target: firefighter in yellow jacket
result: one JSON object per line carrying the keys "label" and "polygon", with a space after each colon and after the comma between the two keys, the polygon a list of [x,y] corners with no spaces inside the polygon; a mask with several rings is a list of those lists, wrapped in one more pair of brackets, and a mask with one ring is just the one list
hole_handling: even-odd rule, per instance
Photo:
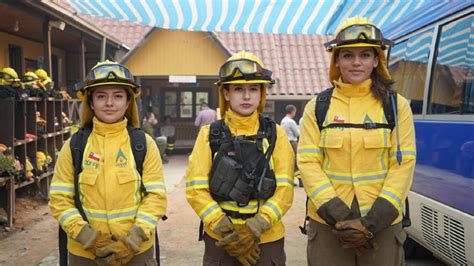
{"label": "firefighter in yellow jacket", "polygon": [[[386,65],[386,59],[383,50],[393,44],[390,40],[384,39],[380,30],[365,18],[356,17],[349,19],[339,27],[334,40],[325,44],[328,51],[332,53],[329,72],[329,77],[334,88],[329,95],[325,92],[310,101],[305,108],[298,150],[298,164],[305,189],[309,197],[308,212],[310,219],[308,231],[308,265],[404,265],[403,243],[406,237],[401,225],[404,203],[412,183],[416,157],[414,125],[411,111],[407,100],[391,90],[392,81]],[[325,118],[318,122],[316,113],[320,104],[329,104]],[[385,116],[391,111],[394,123]],[[393,109],[389,110],[383,106],[389,106]]]}
{"label": "firefighter in yellow jacket", "polygon": [[[167,200],[162,171],[162,165],[158,150],[153,139],[146,135],[146,151],[141,177],[135,163],[129,133],[130,128],[139,128],[138,111],[135,98],[139,95],[139,89],[128,69],[116,62],[104,61],[93,67],[86,77],[85,83],[78,92],[78,96],[83,102],[81,121],[81,128],[92,128],[82,156],[82,170],[78,178],[78,188],[75,190],[74,180],[75,170],[70,143],[71,139],[65,142],[58,157],[51,185],[49,204],[53,215],[68,236],[69,265],[139,265],[155,265],[153,246],[157,222],[165,213]],[[75,192],[79,192],[80,208],[75,205]],[[79,209],[82,209],[86,217],[82,217]]]}
{"label": "firefighter in yellow jacket", "polygon": [[251,53],[242,51],[231,56],[221,68],[219,74],[220,113],[223,119],[201,128],[194,148],[189,160],[189,166],[186,173],[186,197],[191,206],[199,216],[204,225],[204,233],[205,251],[203,261],[203,265],[284,265],[286,258],[284,251],[284,227],[281,219],[293,202],[293,163],[294,153],[283,129],[269,119],[262,117],[261,113],[265,105],[266,89],[274,82],[271,78],[271,71],[264,69],[261,60]]}

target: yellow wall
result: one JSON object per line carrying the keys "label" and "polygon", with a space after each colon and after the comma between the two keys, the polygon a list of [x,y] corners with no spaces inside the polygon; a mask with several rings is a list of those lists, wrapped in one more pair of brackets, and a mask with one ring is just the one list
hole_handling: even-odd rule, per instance
{"label": "yellow wall", "polygon": [[[32,41],[19,37],[12,35],[6,33],[0,32],[0,68],[8,67],[9,61],[9,49],[8,51],[9,44],[17,45],[22,47],[23,59],[26,58],[34,60],[38,60],[38,57],[43,56],[43,47],[42,43]],[[60,86],[64,86],[66,83],[66,68],[65,51],[52,47],[52,54],[58,56],[58,59],[61,59],[61,71],[62,75],[61,80],[61,84],[57,84]],[[22,73],[18,73],[20,77],[24,74]],[[23,67],[25,67],[25,63],[23,60]]]}
{"label": "yellow wall", "polygon": [[176,30],[172,30],[158,29],[149,37],[144,45],[140,48],[129,58],[125,64],[135,76],[150,76],[173,75],[194,75],[198,76],[202,75],[213,76],[217,76],[219,68],[225,61],[227,57],[223,52],[207,33]]}

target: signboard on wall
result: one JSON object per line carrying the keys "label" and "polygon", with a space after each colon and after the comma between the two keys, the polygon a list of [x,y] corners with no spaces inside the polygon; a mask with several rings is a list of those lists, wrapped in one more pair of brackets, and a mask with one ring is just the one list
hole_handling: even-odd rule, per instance
{"label": "signboard on wall", "polygon": [[172,83],[196,83],[196,76],[176,76],[170,75],[169,78],[169,82]]}

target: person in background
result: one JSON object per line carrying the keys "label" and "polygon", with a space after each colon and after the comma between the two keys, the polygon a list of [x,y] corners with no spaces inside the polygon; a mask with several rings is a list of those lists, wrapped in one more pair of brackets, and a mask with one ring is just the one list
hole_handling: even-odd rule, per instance
{"label": "person in background", "polygon": [[173,153],[175,145],[176,139],[176,127],[172,124],[171,120],[171,116],[167,115],[166,117],[165,115],[165,120],[164,124],[160,127],[160,135],[166,137],[167,144],[166,153],[169,156]]}
{"label": "person in background", "polygon": [[[309,200],[307,212],[309,216],[307,257],[309,265],[405,265],[403,246],[406,236],[401,224],[405,199],[411,187],[416,159],[415,133],[412,113],[407,100],[392,90],[393,82],[387,68],[387,61],[383,51],[394,43],[384,38],[380,30],[366,18],[356,17],[347,20],[336,30],[335,39],[325,44],[328,51],[332,53],[329,70],[329,79],[334,87],[321,93],[306,105],[298,149],[298,165]],[[319,115],[324,103],[327,113],[323,119]]]}
{"label": "person in background", "polygon": [[[297,111],[295,106],[290,104],[285,107],[285,111],[286,113],[285,117],[281,120],[280,125],[284,128],[289,140],[295,154],[296,154],[297,151],[298,139],[300,135],[300,130],[294,119],[295,116]],[[301,187],[303,186],[300,176],[299,171],[296,164],[296,159],[295,161],[295,177],[298,178],[300,188]]]}
{"label": "person in background", "polygon": [[203,102],[201,105],[201,109],[196,118],[195,123],[194,121],[195,126],[199,127],[199,129],[203,126],[210,124],[215,121],[217,116],[216,111],[208,107],[207,103]]}
{"label": "person in background", "polygon": [[158,124],[158,120],[152,111],[148,110],[146,117],[144,117],[142,124],[142,129],[148,134],[154,138],[159,149],[161,158],[163,163],[166,164],[169,162],[166,155],[167,142],[167,138],[164,136],[156,136],[155,132],[160,132],[154,129],[157,128]]}
{"label": "person in background", "polygon": [[202,127],[191,155],[186,173],[186,198],[193,209],[199,216],[204,226],[204,239],[205,248],[202,265],[285,265],[286,257],[284,249],[284,229],[282,218],[291,206],[293,199],[294,154],[291,150],[291,146],[283,129],[270,119],[261,116],[265,103],[267,87],[275,82],[271,78],[271,71],[264,69],[261,60],[250,52],[239,52],[230,57],[219,71],[220,112],[223,119]]}
{"label": "person in background", "polygon": [[[157,222],[165,215],[167,200],[160,156],[154,140],[148,135],[141,132],[146,142],[146,151],[141,169],[137,169],[134,153],[135,149],[131,144],[131,131],[139,130],[140,124],[136,99],[139,94],[139,88],[129,70],[117,63],[108,60],[99,63],[90,70],[85,81],[76,94],[83,103],[81,117],[81,129],[65,142],[58,156],[50,189],[49,204],[52,214],[67,235],[68,265],[156,265],[154,244]],[[81,155],[76,152],[82,148],[71,145],[78,140],[85,147]],[[77,170],[77,164],[82,171]]]}

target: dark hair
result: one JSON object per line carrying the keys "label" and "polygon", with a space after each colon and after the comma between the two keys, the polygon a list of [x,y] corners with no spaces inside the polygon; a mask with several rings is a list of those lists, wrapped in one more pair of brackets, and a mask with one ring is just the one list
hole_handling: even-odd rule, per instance
{"label": "dark hair", "polygon": [[291,105],[287,105],[285,108],[286,114],[290,114],[295,111],[296,111],[296,107],[295,106],[290,104]]}

